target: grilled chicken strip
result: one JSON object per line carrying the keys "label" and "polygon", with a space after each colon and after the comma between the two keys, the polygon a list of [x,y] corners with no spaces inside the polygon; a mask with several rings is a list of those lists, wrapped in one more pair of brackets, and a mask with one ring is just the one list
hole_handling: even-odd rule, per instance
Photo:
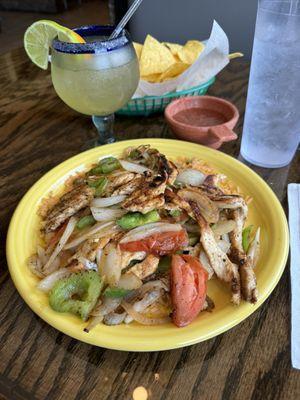
{"label": "grilled chicken strip", "polygon": [[238,267],[241,280],[241,290],[242,296],[246,301],[254,303],[257,301],[257,296],[258,294],[255,274],[253,270],[253,264],[251,258],[247,257],[243,249],[242,242],[242,233],[244,225],[248,212],[248,207],[243,198],[238,195],[222,195],[216,194],[209,197],[214,201],[214,204],[220,209],[230,210],[229,216],[236,222],[236,225],[232,232],[229,233],[229,236],[231,244],[230,258]]}
{"label": "grilled chicken strip", "polygon": [[[243,298],[247,301],[253,303],[257,303],[258,294],[256,278],[252,265],[251,259],[246,256],[242,257],[238,256],[237,260],[239,267],[239,271],[241,279],[241,289]],[[231,257],[234,258],[234,256]]]}
{"label": "grilled chicken strip", "polygon": [[166,158],[166,156],[160,153],[155,149],[153,149],[152,156],[153,158],[154,170],[157,171],[158,175],[167,177],[167,182],[170,186],[171,185],[175,182],[178,172],[177,168],[174,163],[173,163]]}
{"label": "grilled chicken strip", "polygon": [[192,202],[196,203],[202,216],[204,217],[207,222],[212,223],[216,223],[219,219],[219,211],[218,206],[214,204],[214,202],[210,200],[208,196],[200,190],[192,188],[185,188],[187,189],[182,189],[177,192],[178,196],[188,202],[192,201]]}
{"label": "grilled chicken strip", "polygon": [[90,261],[94,261],[96,258],[96,253],[98,248],[102,248],[108,243],[110,239],[105,240],[105,237],[102,241],[104,245],[99,247],[99,243],[95,240],[89,239],[83,243],[83,244],[70,259],[71,260],[77,260],[81,257],[83,257],[89,260]]}
{"label": "grilled chicken strip", "polygon": [[89,260],[90,261],[95,261],[96,257],[97,250],[100,250],[104,248],[110,241],[111,240],[116,237],[117,233],[112,233],[104,237],[99,238],[93,237],[84,241],[82,245],[77,249],[75,253],[70,259],[71,260],[76,260],[80,258],[78,257],[83,257]]}
{"label": "grilled chicken strip", "polygon": [[139,196],[134,196],[134,198],[132,198],[125,200],[122,204],[122,208],[123,208],[129,211],[136,212],[140,212],[144,214],[156,209],[163,207],[164,203],[164,198],[163,194],[160,195],[155,197],[151,197],[151,191],[147,191],[143,193],[142,194],[140,191],[138,192]]}
{"label": "grilled chicken strip", "polygon": [[241,279],[241,290],[243,298],[247,301],[253,303],[257,301],[258,294],[255,274],[253,268],[253,262],[252,258],[247,256],[243,250],[242,241],[242,233],[245,220],[244,212],[243,208],[239,208],[230,212],[231,216],[236,222],[236,226],[234,230],[228,234],[231,242],[231,248],[230,257],[238,266]]}
{"label": "grilled chicken strip", "polygon": [[188,254],[194,257],[199,258],[200,253],[201,249],[201,245],[202,244],[198,243],[194,246],[188,246],[184,248],[184,252],[188,252]]}
{"label": "grilled chicken strip", "polygon": [[232,219],[237,223],[233,231],[229,233],[229,236],[231,244],[230,259],[237,265],[241,281],[241,290],[242,296],[246,301],[254,303],[257,301],[257,296],[258,294],[255,274],[253,270],[253,264],[251,258],[248,257],[243,250],[242,241],[242,233],[244,225],[248,212],[248,207],[243,198],[238,195],[221,195],[217,193],[214,194],[210,193],[209,197],[219,209],[231,210],[229,214]]}
{"label": "grilled chicken strip", "polygon": [[143,182],[140,186],[140,189],[135,191],[124,200],[121,204],[122,208],[123,208],[129,211],[136,212],[146,213],[155,209],[162,208],[165,202],[164,193],[166,188],[166,184],[168,176],[167,175],[163,176],[158,175],[156,176],[149,176],[145,178]]}
{"label": "grilled chicken strip", "polygon": [[137,174],[130,180],[130,181],[118,187],[112,192],[112,196],[121,195],[128,195],[132,193],[139,188],[142,182],[143,178],[141,175]]}
{"label": "grilled chicken strip", "polygon": [[127,271],[129,274],[129,272],[133,273],[142,280],[149,276],[155,272],[158,266],[159,262],[159,257],[157,257],[151,254],[150,254],[140,263],[136,264]]}
{"label": "grilled chicken strip", "polygon": [[216,194],[218,195],[211,195],[209,196],[210,198],[219,209],[236,209],[240,208],[242,213],[242,217],[244,218],[244,221],[247,217],[248,211],[248,207],[245,201],[241,196],[237,195],[220,195]]}
{"label": "grilled chicken strip", "polygon": [[144,174],[143,179],[133,182],[130,186],[120,187],[120,190],[115,191],[114,194],[129,194],[128,198],[120,205],[128,211],[145,213],[163,207],[165,203],[164,194],[167,184],[173,184],[178,174],[178,171],[175,165],[156,149],[152,149],[147,146],[140,146],[134,150],[136,159],[142,160],[143,164],[150,168],[154,172],[149,174]]}
{"label": "grilled chicken strip", "polygon": [[65,268],[69,268],[72,272],[78,272],[84,270],[85,270],[85,268],[83,264],[79,261],[76,259],[70,259],[70,260],[66,266],[65,267]]}
{"label": "grilled chicken strip", "polygon": [[110,176],[108,175],[109,182],[105,191],[107,195],[112,195],[113,192],[118,188],[122,186],[127,184],[136,178],[137,174],[136,174],[132,172],[125,171],[121,171],[119,172]]}
{"label": "grilled chicken strip", "polygon": [[55,204],[53,208],[49,210],[46,216],[45,223],[45,232],[47,233],[55,230],[69,218],[77,212],[87,206],[88,206],[92,199],[93,199],[94,191],[93,189],[86,185],[80,185],[65,194],[60,198],[59,202]]}
{"label": "grilled chicken strip", "polygon": [[232,293],[232,302],[237,305],[240,303],[241,294],[240,293],[240,278],[237,266],[231,262],[227,256],[219,247],[216,242],[213,232],[210,227],[207,221],[203,217],[197,204],[193,202],[190,202],[192,209],[197,220],[200,228],[200,234],[201,232],[200,240],[204,250],[214,271],[218,278],[230,284]]}
{"label": "grilled chicken strip", "polygon": [[199,192],[206,196],[217,205],[219,209],[224,209],[228,208],[233,209],[241,207],[247,211],[247,206],[243,198],[239,195],[232,194],[230,195],[225,194],[221,189],[215,186],[210,184],[205,183],[197,188],[193,188],[194,190]]}
{"label": "grilled chicken strip", "polygon": [[174,163],[168,160],[165,155],[161,154],[157,149],[150,148],[149,146],[140,146],[136,149],[144,159],[144,164],[152,170],[159,175],[163,176],[167,175],[167,183],[172,185],[176,179],[178,172],[177,168]]}
{"label": "grilled chicken strip", "polygon": [[174,209],[180,209],[187,212],[188,214],[192,214],[192,210],[189,203],[179,196],[178,194],[167,188],[165,191],[165,198],[168,203],[171,207],[169,208]]}
{"label": "grilled chicken strip", "polygon": [[178,171],[176,166],[175,165],[175,164],[170,161],[168,161],[168,182],[166,182],[170,185],[172,185],[175,181],[178,175]]}
{"label": "grilled chicken strip", "polygon": [[208,196],[211,200],[213,200],[217,197],[215,196],[225,196],[224,192],[219,188],[215,186],[204,182],[204,184],[199,186],[197,189]]}
{"label": "grilled chicken strip", "polygon": [[177,168],[174,163],[168,160],[165,155],[161,154],[157,149],[150,148],[150,145],[141,145],[134,149],[135,155],[134,159],[137,161],[141,161],[143,165],[147,166],[150,169],[156,174],[163,176],[167,175],[167,183],[172,185],[176,179],[178,172]]}
{"label": "grilled chicken strip", "polygon": [[130,263],[132,260],[136,260],[140,261],[144,260],[147,254],[145,253],[147,252],[140,251],[136,252],[132,252],[122,251],[121,254],[121,268],[122,270],[126,268]]}
{"label": "grilled chicken strip", "polygon": [[205,185],[213,187],[216,187],[217,183],[218,185],[219,179],[219,175],[211,174],[212,175],[207,175],[203,183]]}

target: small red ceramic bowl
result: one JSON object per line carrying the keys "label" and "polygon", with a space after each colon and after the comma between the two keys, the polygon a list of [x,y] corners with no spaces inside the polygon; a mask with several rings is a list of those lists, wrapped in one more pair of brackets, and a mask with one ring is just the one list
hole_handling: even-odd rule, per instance
{"label": "small red ceramic bowl", "polygon": [[180,139],[199,143],[215,149],[218,149],[223,143],[237,139],[237,135],[233,130],[239,118],[239,113],[236,107],[228,101],[217,97],[207,96],[192,96],[178,99],[170,103],[165,110],[165,117],[174,134]]}

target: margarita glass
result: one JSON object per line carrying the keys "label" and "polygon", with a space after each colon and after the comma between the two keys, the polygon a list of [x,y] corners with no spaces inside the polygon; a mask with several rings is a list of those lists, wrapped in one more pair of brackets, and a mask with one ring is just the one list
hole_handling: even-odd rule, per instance
{"label": "margarita glass", "polygon": [[114,112],[123,107],[131,98],[136,89],[139,79],[139,69],[138,60],[131,39],[124,29],[116,39],[107,39],[114,30],[114,26],[84,26],[73,30],[85,39],[86,43],[69,43],[54,39],[51,48],[51,73],[53,85],[58,96],[71,108],[83,114],[90,115],[100,135],[93,145],[105,144],[115,141],[113,133]]}

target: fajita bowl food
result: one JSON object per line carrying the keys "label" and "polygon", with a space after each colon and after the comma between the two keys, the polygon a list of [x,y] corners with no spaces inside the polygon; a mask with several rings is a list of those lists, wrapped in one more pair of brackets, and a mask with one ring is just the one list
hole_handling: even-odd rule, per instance
{"label": "fajita bowl food", "polygon": [[254,269],[259,257],[260,229],[247,226],[248,203],[251,199],[243,197],[234,183],[199,159],[176,159],[171,161],[163,154],[147,145],[126,148],[121,158],[105,157],[89,169],[72,176],[59,194],[45,198],[38,210],[42,221],[41,242],[28,264],[32,272],[39,277],[38,289],[48,294],[50,307],[57,312],[74,314],[86,322],[85,331],[89,331],[98,324],[116,325],[135,321],[143,325],[157,325],[172,322],[179,327],[187,326],[202,312],[213,311],[214,301],[207,291],[207,280],[218,279],[231,293],[231,302],[237,306],[243,301],[256,303],[258,296]]}

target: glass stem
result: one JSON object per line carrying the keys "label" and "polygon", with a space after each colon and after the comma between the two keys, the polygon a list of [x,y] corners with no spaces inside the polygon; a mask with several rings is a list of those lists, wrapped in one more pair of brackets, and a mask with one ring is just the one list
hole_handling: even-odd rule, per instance
{"label": "glass stem", "polygon": [[107,116],[92,116],[92,119],[94,124],[97,129],[98,133],[98,140],[100,145],[103,144],[113,143],[115,140],[113,133],[114,118],[114,114],[111,114]]}

